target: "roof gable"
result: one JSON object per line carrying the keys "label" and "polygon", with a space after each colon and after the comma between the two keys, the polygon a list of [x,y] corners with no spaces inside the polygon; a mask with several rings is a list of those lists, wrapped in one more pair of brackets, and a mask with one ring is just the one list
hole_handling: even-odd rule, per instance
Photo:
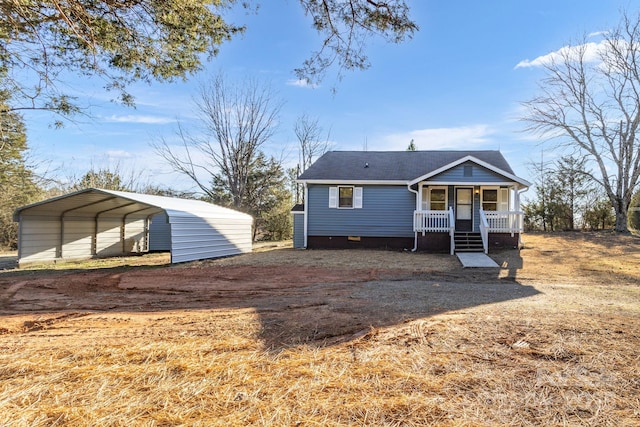
{"label": "roof gable", "polygon": [[[409,184],[412,185],[422,181],[428,180],[465,163],[470,162],[474,163],[494,173],[502,176],[511,181],[521,184],[526,187],[530,186],[530,183],[516,176],[512,172],[508,172],[499,168],[492,164],[478,159],[470,155],[468,155],[440,168],[413,179]],[[470,180],[474,180],[471,177]]]}

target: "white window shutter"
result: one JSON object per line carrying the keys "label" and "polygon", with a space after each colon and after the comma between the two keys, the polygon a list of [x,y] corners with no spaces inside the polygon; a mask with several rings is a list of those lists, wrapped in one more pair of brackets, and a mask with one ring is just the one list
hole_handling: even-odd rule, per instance
{"label": "white window shutter", "polygon": [[353,199],[353,204],[354,208],[362,208],[363,200],[363,188],[361,187],[355,187],[354,190],[353,195],[354,201]]}
{"label": "white window shutter", "polygon": [[337,208],[338,206],[338,187],[329,187],[329,208]]}
{"label": "white window shutter", "polygon": [[500,190],[499,188],[498,201],[498,208],[497,206],[498,211],[509,211],[509,189],[505,188],[501,188]]}

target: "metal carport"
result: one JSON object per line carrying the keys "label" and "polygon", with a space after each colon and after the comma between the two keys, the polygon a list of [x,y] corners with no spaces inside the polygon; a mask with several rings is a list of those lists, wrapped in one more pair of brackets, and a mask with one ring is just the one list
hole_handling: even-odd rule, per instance
{"label": "metal carport", "polygon": [[169,243],[172,263],[234,255],[252,251],[252,216],[202,201],[90,188],[18,208],[14,214],[14,220],[19,222],[18,251],[18,264],[24,263],[127,255],[149,251],[151,219],[167,221],[169,225]]}

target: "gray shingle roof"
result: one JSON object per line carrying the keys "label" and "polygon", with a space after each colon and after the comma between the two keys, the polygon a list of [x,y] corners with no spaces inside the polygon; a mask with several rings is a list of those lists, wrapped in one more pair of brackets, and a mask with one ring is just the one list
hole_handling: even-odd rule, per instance
{"label": "gray shingle roof", "polygon": [[410,181],[448,165],[467,156],[471,156],[507,173],[514,175],[512,169],[499,151],[482,150],[484,151],[335,151],[327,152],[308,168],[298,179],[303,180],[326,180],[381,181]]}

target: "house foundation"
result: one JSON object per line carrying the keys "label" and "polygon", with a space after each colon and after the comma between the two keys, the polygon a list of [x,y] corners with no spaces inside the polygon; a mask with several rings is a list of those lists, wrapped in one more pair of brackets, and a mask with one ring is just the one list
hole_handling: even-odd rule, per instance
{"label": "house foundation", "polygon": [[349,236],[309,236],[307,242],[307,249],[343,249],[356,248],[379,249],[387,249],[398,250],[413,249],[414,238],[390,237],[371,237]]}

